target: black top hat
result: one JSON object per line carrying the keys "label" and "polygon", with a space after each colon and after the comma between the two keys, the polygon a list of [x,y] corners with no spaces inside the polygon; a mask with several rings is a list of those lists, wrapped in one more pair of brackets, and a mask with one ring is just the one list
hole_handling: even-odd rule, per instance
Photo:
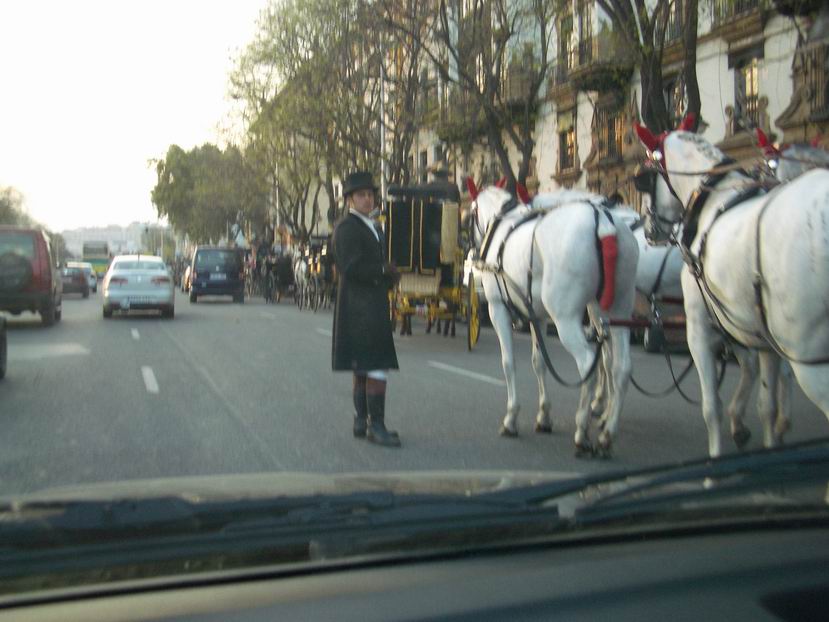
{"label": "black top hat", "polygon": [[360,171],[351,173],[348,175],[344,183],[343,190],[343,198],[347,198],[352,193],[359,190],[370,189],[375,192],[377,192],[378,188],[373,181],[372,174],[369,172]]}

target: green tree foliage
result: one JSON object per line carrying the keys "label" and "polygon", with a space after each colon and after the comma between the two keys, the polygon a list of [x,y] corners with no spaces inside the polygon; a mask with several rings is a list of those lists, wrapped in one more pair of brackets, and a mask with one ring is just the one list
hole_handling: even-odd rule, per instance
{"label": "green tree foliage", "polygon": [[19,191],[11,187],[2,187],[0,190],[0,224],[5,225],[10,225],[33,226],[34,222],[24,209],[24,197]]}
{"label": "green tree foliage", "polygon": [[223,150],[214,145],[208,143],[186,152],[176,145],[171,145],[165,157],[156,163],[157,182],[151,193],[151,197],[160,217],[165,217],[175,230],[188,234],[192,240],[204,242],[217,241],[225,236],[229,226],[236,224],[244,228],[246,224],[259,229],[265,224],[267,217],[267,189],[263,179],[245,160],[240,150],[232,145]]}

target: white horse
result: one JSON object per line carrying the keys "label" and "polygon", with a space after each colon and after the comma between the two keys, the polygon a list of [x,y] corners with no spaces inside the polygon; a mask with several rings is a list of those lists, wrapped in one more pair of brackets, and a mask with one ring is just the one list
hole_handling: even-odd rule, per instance
{"label": "white horse", "polygon": [[[478,194],[473,185],[470,189],[474,201],[471,212],[477,246],[482,254],[478,270],[489,306],[490,317],[500,343],[503,369],[507,385],[507,411],[501,430],[502,435],[516,437],[519,408],[515,384],[512,320],[508,305],[509,300],[526,316],[525,300],[538,318],[551,318],[557,329],[560,341],[575,360],[582,383],[576,419],[575,443],[578,455],[593,452],[589,439],[590,403],[596,376],[589,373],[599,352],[588,343],[581,322],[586,310],[598,330],[602,319],[631,317],[634,301],[634,281],[637,258],[637,245],[627,226],[614,227],[600,210],[598,228],[600,236],[614,235],[618,252],[614,272],[604,280],[616,283],[612,302],[603,296],[604,309],[597,300],[601,259],[596,251],[597,213],[591,201],[598,203],[603,198],[585,193],[560,193],[561,204],[536,218],[516,227],[531,208],[521,203],[505,213],[503,208],[510,205],[510,194],[492,186]],[[611,361],[611,386],[604,426],[598,438],[599,450],[608,454],[618,427],[620,414],[631,371],[628,328],[610,327],[606,347]],[[534,331],[532,365],[538,381],[539,405],[535,428],[537,432],[551,432],[551,409],[546,390],[545,365],[538,343],[545,331]],[[502,258],[501,272],[494,271],[500,254]],[[481,250],[482,240],[488,237],[491,243]]]}
{"label": "white horse", "polygon": [[[829,238],[829,171],[813,170],[765,195],[741,199],[741,192],[754,182],[737,169],[716,177],[707,174],[725,160],[723,153],[696,134],[678,130],[658,138],[638,125],[638,135],[650,152],[650,170],[637,176],[637,188],[650,188],[652,199],[647,230],[653,236],[665,235],[670,228],[682,221],[703,184],[712,191],[697,208],[696,231],[686,249],[703,271],[699,280],[686,265],[682,274],[689,347],[701,380],[703,414],[708,430],[710,456],[721,455],[721,409],[716,376],[716,349],[721,339],[716,324],[720,324],[736,342],[759,353],[761,383],[758,408],[764,429],[764,444],[771,447],[779,442],[780,430],[775,429],[780,352],[790,361],[794,374],[807,396],[829,417]],[[732,208],[719,210],[732,202]]]}

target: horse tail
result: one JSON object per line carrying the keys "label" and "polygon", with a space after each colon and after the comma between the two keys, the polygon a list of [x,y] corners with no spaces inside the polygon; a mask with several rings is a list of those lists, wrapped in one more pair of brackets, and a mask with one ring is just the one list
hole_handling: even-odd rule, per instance
{"label": "horse tail", "polygon": [[618,257],[618,243],[616,226],[604,210],[597,210],[598,216],[596,231],[601,255],[600,259],[603,273],[603,285],[599,301],[600,307],[605,311],[609,310],[615,300],[615,287],[616,265]]}

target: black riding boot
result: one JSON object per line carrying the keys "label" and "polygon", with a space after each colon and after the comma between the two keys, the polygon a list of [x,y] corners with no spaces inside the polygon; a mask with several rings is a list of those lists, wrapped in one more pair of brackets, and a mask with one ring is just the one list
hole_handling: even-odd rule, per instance
{"label": "black riding boot", "polygon": [[397,432],[393,431],[387,430],[384,423],[385,397],[385,393],[380,393],[366,396],[369,414],[367,434],[367,438],[370,442],[389,447],[400,447],[401,443]]}
{"label": "black riding boot", "polygon": [[353,399],[355,410],[353,429],[353,436],[356,438],[365,438],[366,436],[368,411],[366,393],[366,377],[355,375],[353,381]]}

